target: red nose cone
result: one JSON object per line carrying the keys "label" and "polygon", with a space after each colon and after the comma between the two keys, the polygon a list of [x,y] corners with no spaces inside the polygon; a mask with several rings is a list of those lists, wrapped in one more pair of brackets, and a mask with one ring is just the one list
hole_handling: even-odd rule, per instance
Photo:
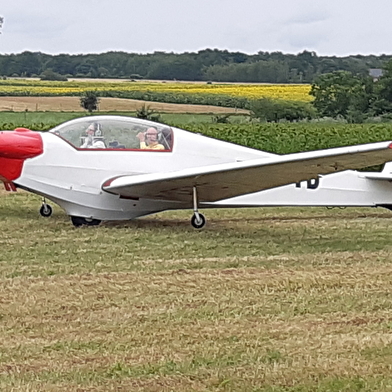
{"label": "red nose cone", "polygon": [[43,151],[43,146],[42,139],[40,134],[23,128],[19,128],[14,131],[5,131],[0,132],[0,157],[6,158],[17,159],[25,159],[34,157],[41,154]]}
{"label": "red nose cone", "polygon": [[40,134],[23,128],[19,128],[14,131],[0,131],[0,180],[5,181],[12,181],[20,176],[22,169],[24,160],[35,157],[43,153],[43,142]]}

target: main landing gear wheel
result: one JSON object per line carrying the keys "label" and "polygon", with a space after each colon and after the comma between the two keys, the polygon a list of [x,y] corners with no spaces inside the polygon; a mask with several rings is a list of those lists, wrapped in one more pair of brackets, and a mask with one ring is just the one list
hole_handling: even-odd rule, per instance
{"label": "main landing gear wheel", "polygon": [[193,206],[194,214],[191,219],[191,224],[194,228],[199,229],[203,228],[205,226],[206,220],[203,214],[199,213],[198,210],[198,204],[197,189],[195,185],[193,188]]}
{"label": "main landing gear wheel", "polygon": [[100,224],[102,220],[86,218],[81,217],[71,216],[71,220],[73,224],[75,227],[88,226],[96,226]]}
{"label": "main landing gear wheel", "polygon": [[197,213],[199,214],[194,214],[191,219],[191,223],[194,228],[199,229],[203,228],[205,226],[206,220],[203,214]]}
{"label": "main landing gear wheel", "polygon": [[45,217],[49,217],[51,216],[53,211],[51,206],[49,204],[43,203],[39,211],[41,216]]}

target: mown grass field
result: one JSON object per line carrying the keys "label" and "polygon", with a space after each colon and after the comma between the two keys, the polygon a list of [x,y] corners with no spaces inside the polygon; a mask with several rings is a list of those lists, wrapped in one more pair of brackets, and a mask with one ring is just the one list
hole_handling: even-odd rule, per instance
{"label": "mown grass field", "polygon": [[207,210],[208,224],[203,231],[195,231],[189,225],[190,211],[167,212],[135,221],[119,223],[107,222],[98,227],[75,229],[60,208],[48,219],[39,216],[40,197],[23,192],[13,194],[0,192],[1,237],[0,274],[0,391],[324,391],[389,391],[392,387],[392,304],[391,289],[392,277],[391,212],[380,209],[263,208],[236,210]]}

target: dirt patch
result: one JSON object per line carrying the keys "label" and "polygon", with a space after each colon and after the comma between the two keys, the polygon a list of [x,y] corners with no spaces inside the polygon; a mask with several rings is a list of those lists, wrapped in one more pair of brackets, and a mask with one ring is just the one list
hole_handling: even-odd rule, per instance
{"label": "dirt patch", "polygon": [[[218,114],[229,113],[236,114],[249,114],[247,110],[231,108],[203,105],[190,105],[142,101],[129,99],[109,98],[101,98],[99,106],[100,111],[135,111],[139,109],[145,104],[155,111],[162,113],[179,113],[212,114],[210,113]],[[11,111],[20,112],[25,111],[40,112],[47,111],[80,112],[84,111],[80,105],[79,97],[0,97],[0,111]]]}

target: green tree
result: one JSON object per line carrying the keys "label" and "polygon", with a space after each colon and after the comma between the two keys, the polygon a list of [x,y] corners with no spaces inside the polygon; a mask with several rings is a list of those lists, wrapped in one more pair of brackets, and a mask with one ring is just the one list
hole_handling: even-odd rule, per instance
{"label": "green tree", "polygon": [[[319,56],[314,52],[304,51],[296,55],[279,52],[262,52],[252,55],[224,50],[212,49],[206,49],[198,52],[175,53],[157,52],[146,54],[119,52],[110,52],[98,54],[82,54],[74,55],[68,54],[50,55],[39,52],[26,52],[19,54],[0,54],[0,74],[7,76],[16,75],[30,76],[34,74],[39,75],[49,68],[62,75],[71,75],[75,77],[92,77],[129,78],[131,74],[139,75],[144,78],[198,80],[251,82],[270,82],[274,83],[301,82],[312,83],[317,75],[338,71],[348,71],[356,75],[368,76],[369,68],[382,68],[386,62],[392,59],[392,55],[383,55],[379,56],[369,55],[365,56],[359,55],[340,58],[335,56],[331,57]],[[0,22],[5,19],[0,16]]]}
{"label": "green tree", "polygon": [[363,114],[369,111],[373,97],[373,83],[369,77],[356,76],[349,72],[345,71],[337,71],[326,74],[317,77],[311,87],[310,94],[315,97],[313,104],[321,116],[335,117],[340,116],[347,118],[349,114],[352,116],[357,112]]}
{"label": "green tree", "polygon": [[384,66],[383,76],[375,83],[375,93],[376,97],[372,105],[373,110],[375,115],[384,115],[392,113],[392,59]]}
{"label": "green tree", "polygon": [[86,91],[80,98],[80,103],[81,107],[82,107],[90,113],[94,112],[93,111],[98,109],[99,99],[96,92],[94,91]]}
{"label": "green tree", "polygon": [[311,104],[304,102],[277,100],[262,98],[257,100],[252,100],[250,108],[253,117],[259,118],[260,120],[268,122],[277,122],[281,120],[290,121],[290,122],[314,118],[316,114],[314,109]]}
{"label": "green tree", "polygon": [[51,69],[47,69],[40,75],[40,79],[42,80],[51,81],[66,81],[68,80],[65,76],[55,72]]}
{"label": "green tree", "polygon": [[226,65],[213,65],[204,69],[204,79],[225,82],[255,82],[278,83],[282,83],[287,82],[288,69],[286,63],[272,60],[270,61],[259,61],[251,63],[233,63]]}

